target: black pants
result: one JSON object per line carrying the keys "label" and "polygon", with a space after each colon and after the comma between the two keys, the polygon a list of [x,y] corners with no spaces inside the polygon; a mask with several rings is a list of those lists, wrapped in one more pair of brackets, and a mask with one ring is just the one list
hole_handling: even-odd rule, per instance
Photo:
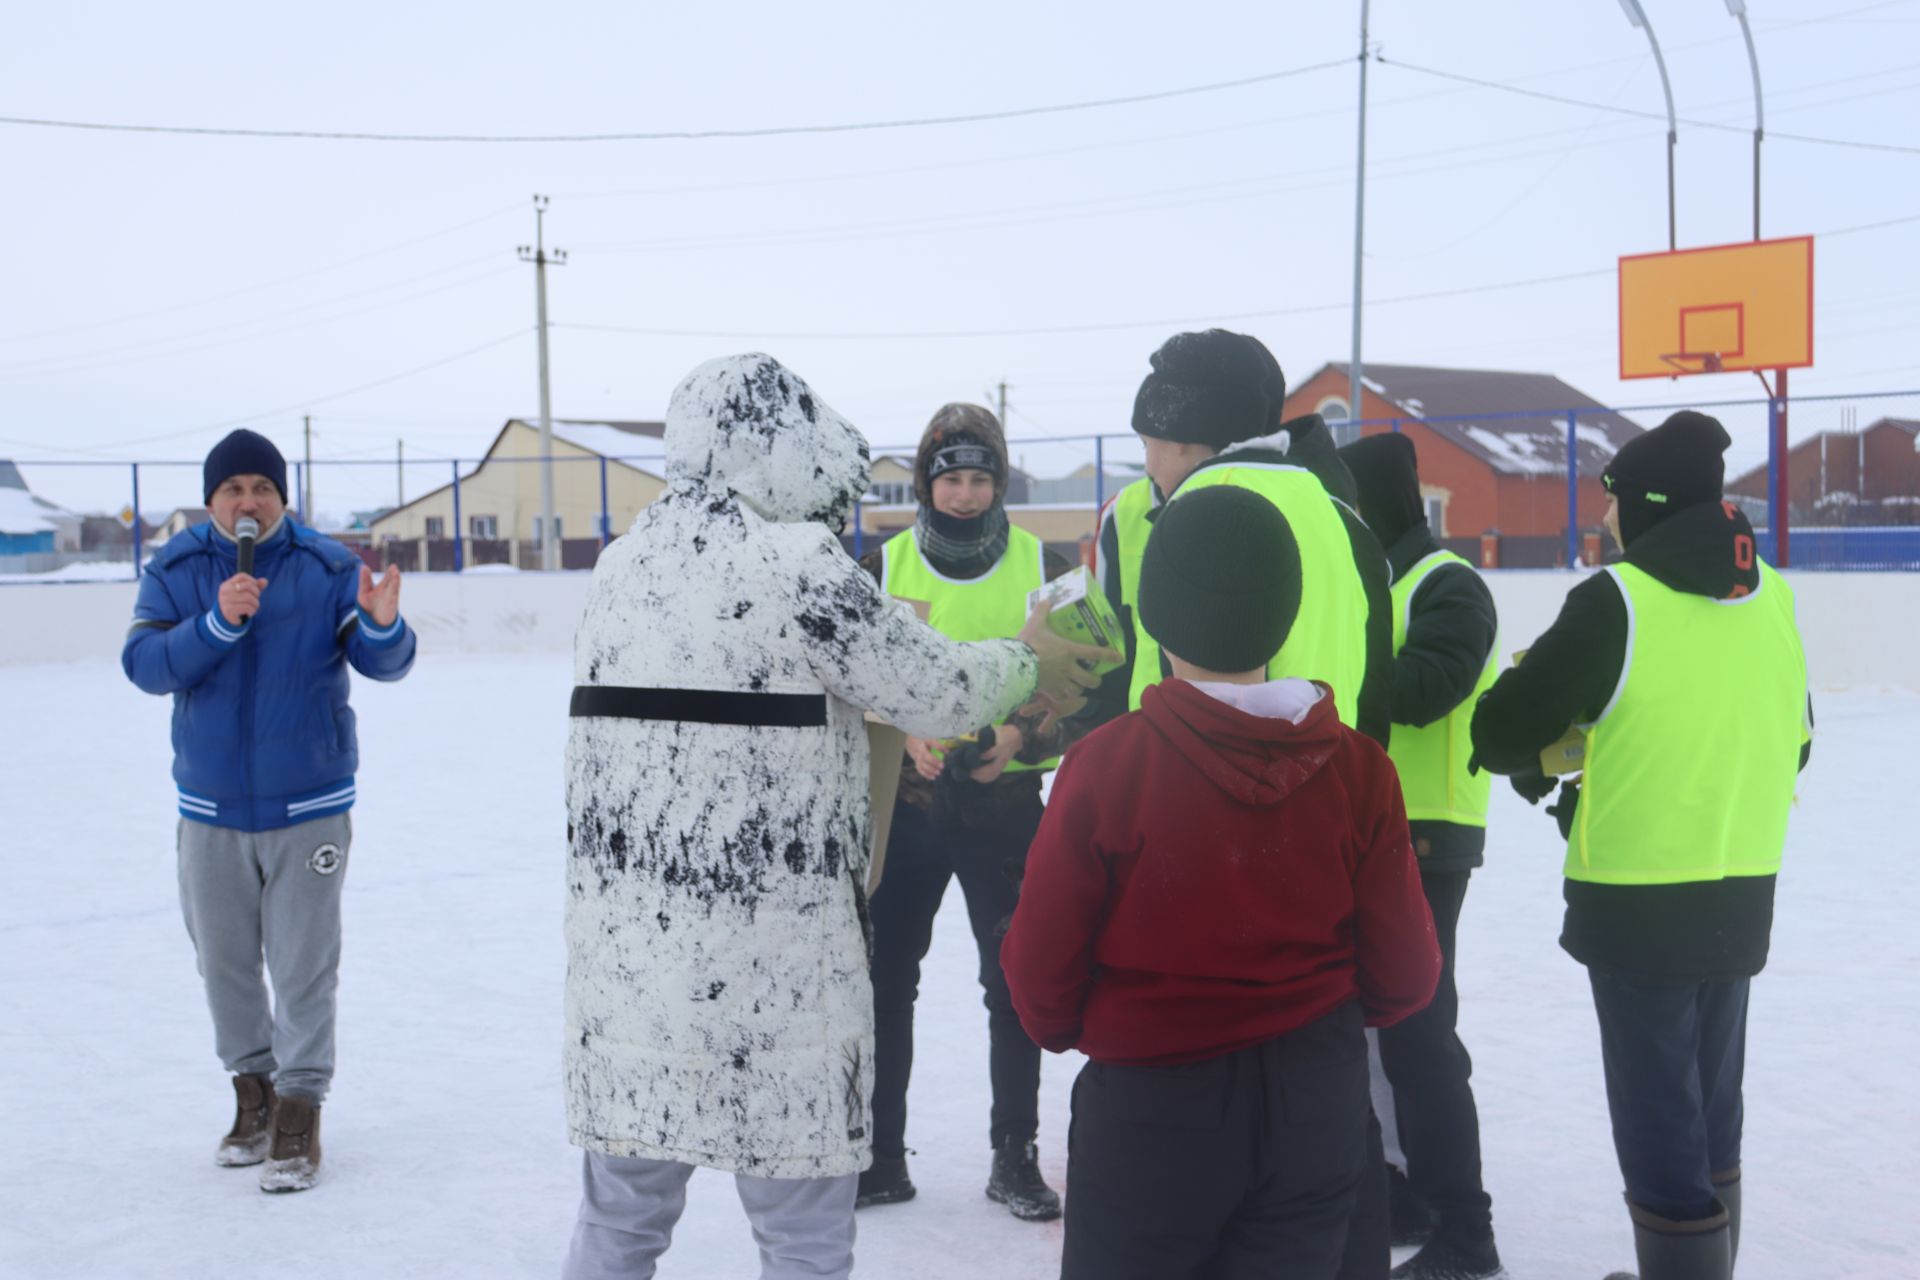
{"label": "black pants", "polygon": [[1749,978],[1703,981],[1645,979],[1590,968],[1589,973],[1600,1030],[1606,1086],[1616,1149],[1630,1202],[1675,1222],[1704,1219],[1714,1214],[1712,1174],[1739,1168],[1743,1113],[1742,1091]]}
{"label": "black pants", "polygon": [[1074,1085],[1062,1278],[1068,1280],[1331,1280],[1339,1268],[1356,1191],[1365,1166],[1369,1107],[1367,1057],[1360,1008],[1350,1003],[1307,1027],[1257,1046],[1191,1065],[1135,1067],[1088,1063]]}
{"label": "black pants", "polygon": [[1412,1188],[1438,1215],[1438,1231],[1457,1240],[1479,1240],[1491,1232],[1490,1198],[1483,1189],[1477,1108],[1470,1082],[1472,1061],[1456,1032],[1458,1000],[1455,978],[1456,931],[1470,873],[1422,870],[1422,880],[1444,962],[1432,1003],[1419,1012],[1378,1034],[1382,1066],[1392,1088],[1398,1135]]}
{"label": "black pants", "polygon": [[958,878],[979,952],[979,977],[988,1014],[991,1091],[990,1141],[997,1147],[1006,1140],[1032,1141],[1037,1132],[1041,1052],[1020,1026],[1000,963],[999,949],[1016,904],[1025,858],[1043,811],[1037,789],[1031,798],[999,812],[978,829],[933,822],[926,811],[902,801],[896,806],[881,883],[871,902],[874,954],[872,976],[875,1004],[874,1151],[882,1156],[904,1153],[908,1086],[913,1060],[913,1021],[921,964],[930,946],[934,919],[950,879]]}

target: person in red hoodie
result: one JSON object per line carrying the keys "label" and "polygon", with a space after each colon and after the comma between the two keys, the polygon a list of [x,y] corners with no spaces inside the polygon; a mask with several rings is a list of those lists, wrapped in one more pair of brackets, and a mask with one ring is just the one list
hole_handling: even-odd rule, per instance
{"label": "person in red hoodie", "polygon": [[1175,677],[1149,690],[1140,708],[1096,730],[1068,752],[1028,858],[1024,888],[1001,953],[1014,1004],[1029,1035],[1047,1051],[1079,1050],[1090,1059],[1074,1086],[1062,1280],[1335,1277],[1367,1156],[1368,1074],[1363,1025],[1388,1026],[1424,1007],[1442,966],[1393,767],[1381,747],[1340,723],[1326,685],[1266,675],[1299,609],[1300,555],[1285,517],[1257,494],[1221,486],[1168,505],[1145,549],[1138,604],[1144,625],[1168,653]]}

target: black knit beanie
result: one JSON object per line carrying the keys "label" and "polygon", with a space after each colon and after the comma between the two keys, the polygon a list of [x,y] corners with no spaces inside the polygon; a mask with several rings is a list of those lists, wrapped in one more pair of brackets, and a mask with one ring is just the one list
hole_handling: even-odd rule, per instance
{"label": "black knit beanie", "polygon": [[1383,546],[1389,546],[1408,531],[1427,522],[1420,489],[1416,448],[1410,438],[1396,431],[1364,437],[1338,450],[1354,480],[1360,517]]}
{"label": "black knit beanie", "polygon": [[1167,652],[1212,672],[1241,673],[1265,667],[1284,644],[1300,606],[1301,564],[1297,544],[1286,519],[1272,503],[1246,489],[1209,485],[1170,502],[1155,522],[1144,552],[1139,587],[1140,621]]}
{"label": "black knit beanie", "polygon": [[991,411],[977,404],[949,403],[936,412],[923,433],[914,463],[914,487],[917,500],[924,506],[931,506],[931,483],[934,477],[947,471],[971,468],[985,471],[992,475],[997,496],[1004,497],[1008,481],[1008,450],[1000,423]]}
{"label": "black knit beanie", "polygon": [[262,475],[273,481],[283,503],[287,501],[286,462],[277,447],[265,437],[242,427],[232,432],[214,447],[203,463],[203,502],[209,503],[216,489],[226,480],[237,475]]}
{"label": "black knit beanie", "polygon": [[1637,437],[1621,447],[1603,473],[1603,486],[1618,500],[1622,541],[1628,544],[1673,513],[1690,506],[1722,500],[1724,480],[1724,452],[1732,441],[1720,421],[1696,411],[1679,411],[1656,428]]}
{"label": "black knit beanie", "polygon": [[1150,357],[1151,372],[1138,390],[1132,416],[1132,428],[1142,436],[1221,449],[1277,430],[1285,395],[1285,381],[1278,362],[1261,342],[1249,336],[1214,328],[1203,332],[1175,334]]}

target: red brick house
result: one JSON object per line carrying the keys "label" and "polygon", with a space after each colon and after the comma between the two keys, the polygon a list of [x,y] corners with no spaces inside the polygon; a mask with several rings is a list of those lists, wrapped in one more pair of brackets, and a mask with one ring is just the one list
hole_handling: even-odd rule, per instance
{"label": "red brick house", "polygon": [[[1820,433],[1789,449],[1789,499],[1794,522],[1821,525],[1920,525],[1920,420],[1882,418],[1860,431]],[[1768,469],[1764,464],[1728,484],[1728,493],[1762,505],[1767,499]]]}
{"label": "red brick house", "polygon": [[1349,365],[1330,362],[1291,389],[1284,408],[1289,417],[1316,411],[1331,421],[1356,416],[1362,420],[1361,435],[1400,430],[1415,442],[1430,520],[1437,535],[1462,551],[1477,551],[1480,535],[1496,530],[1501,537],[1499,563],[1512,567],[1548,567],[1565,563],[1567,508],[1565,462],[1569,409],[1579,409],[1576,431],[1578,470],[1578,525],[1584,531],[1598,529],[1606,503],[1599,476],[1618,448],[1643,429],[1552,375],[1385,364],[1364,365],[1363,402],[1357,415],[1349,414]]}

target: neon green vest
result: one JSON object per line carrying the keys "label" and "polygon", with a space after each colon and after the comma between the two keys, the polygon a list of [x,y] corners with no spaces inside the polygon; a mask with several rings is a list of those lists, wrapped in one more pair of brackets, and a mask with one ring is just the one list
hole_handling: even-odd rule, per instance
{"label": "neon green vest", "polygon": [[[1485,828],[1492,777],[1487,771],[1469,774],[1471,718],[1478,698],[1495,682],[1498,664],[1491,651],[1484,669],[1471,694],[1443,718],[1421,728],[1395,721],[1391,733],[1389,754],[1398,771],[1408,818]],[[1475,570],[1460,556],[1444,550],[1432,553],[1410,568],[1392,587],[1393,615],[1393,652],[1397,658],[1407,639],[1412,599],[1425,578],[1445,565],[1458,565],[1467,573]]]}
{"label": "neon green vest", "polygon": [[1148,517],[1155,506],[1152,481],[1144,477],[1127,485],[1114,501],[1111,514],[1116,534],[1117,561],[1121,582],[1122,604],[1134,613],[1135,655],[1129,694],[1129,709],[1138,709],[1143,691],[1161,679],[1161,654],[1157,642],[1147,635],[1137,620],[1138,588],[1145,547],[1153,526]]}
{"label": "neon green vest", "polygon": [[[1035,535],[1017,527],[1010,527],[1007,547],[995,569],[975,579],[952,579],[939,574],[920,554],[911,528],[890,538],[883,546],[882,590],[891,595],[930,602],[929,624],[949,638],[966,642],[1014,637],[1022,630],[1028,614],[1027,595],[1045,584],[1044,549]],[[1058,765],[1058,758],[1033,766],[1014,760],[1007,765],[1007,772],[1048,770]]]}
{"label": "neon green vest", "polygon": [[1584,778],[1564,871],[1569,879],[1608,884],[1668,884],[1776,874],[1780,867],[1802,744],[1808,740],[1806,668],[1789,585],[1762,562],[1760,587],[1745,598],[1715,600],[1674,590],[1629,564],[1609,568],[1628,608],[1628,644],[1622,675],[1609,704],[1588,730]]}
{"label": "neon green vest", "polygon": [[[1235,463],[1201,468],[1182,483],[1169,502],[1209,485],[1230,485],[1250,490],[1269,500],[1287,519],[1299,548],[1302,570],[1301,604],[1288,638],[1267,669],[1271,679],[1289,676],[1323,681],[1331,687],[1340,721],[1353,726],[1366,663],[1367,600],[1346,529],[1337,507],[1319,480],[1305,468],[1273,463]],[[1160,647],[1146,632],[1134,610],[1136,639],[1135,674],[1130,706],[1137,709],[1143,690],[1161,679]],[[1133,581],[1136,587],[1145,538],[1133,552]]]}

